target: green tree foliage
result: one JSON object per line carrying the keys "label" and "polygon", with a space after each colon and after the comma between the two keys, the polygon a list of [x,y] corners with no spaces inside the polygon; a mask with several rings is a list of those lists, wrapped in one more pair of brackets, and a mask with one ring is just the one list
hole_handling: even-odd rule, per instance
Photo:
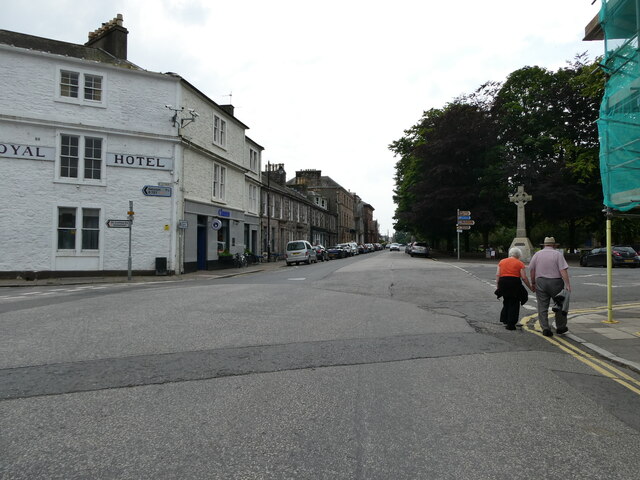
{"label": "green tree foliage", "polygon": [[598,162],[598,140],[596,122],[598,111],[599,99],[585,96],[585,64],[579,56],[574,63],[555,72],[536,67],[526,67],[514,72],[509,76],[496,97],[493,109],[498,120],[504,158],[505,175],[514,190],[516,185],[523,184],[534,199],[528,207],[530,217],[529,224],[548,223],[558,230],[558,224],[565,225],[564,242],[571,247],[576,247],[576,230],[578,219],[589,218],[601,210],[601,202]]}
{"label": "green tree foliage", "polygon": [[[389,146],[400,159],[397,164],[396,189],[397,208],[396,215],[396,228],[401,227],[435,243],[451,234],[458,208],[466,208],[465,205],[480,205],[480,194],[488,191],[482,189],[481,182],[486,182],[486,165],[495,137],[493,123],[485,110],[479,106],[457,100],[440,110],[433,109],[424,113],[420,122],[406,132],[407,136]],[[493,222],[491,210],[487,209],[484,219],[489,223]]]}
{"label": "green tree foliage", "polygon": [[473,230],[483,232],[485,245],[489,234],[502,226],[511,227],[515,222],[515,209],[507,197],[521,183],[535,199],[527,205],[528,225],[547,228],[571,247],[577,246],[577,236],[594,233],[602,222],[602,199],[599,171],[599,147],[596,121],[605,82],[596,62],[590,63],[581,54],[565,67],[554,72],[538,67],[525,67],[510,74],[503,84],[489,82],[471,94],[459,98],[442,108],[426,111],[419,123],[405,132],[405,136],[389,145],[396,157],[396,228],[414,233],[435,243],[453,238],[456,208],[471,210],[476,224]]}

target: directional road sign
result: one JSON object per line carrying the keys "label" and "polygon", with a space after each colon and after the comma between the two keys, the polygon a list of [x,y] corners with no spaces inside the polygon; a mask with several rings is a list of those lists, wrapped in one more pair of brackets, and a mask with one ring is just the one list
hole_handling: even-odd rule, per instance
{"label": "directional road sign", "polygon": [[471,226],[467,225],[457,225],[457,229],[460,231],[465,230],[470,230]]}
{"label": "directional road sign", "polygon": [[473,220],[459,220],[458,223],[458,225],[462,225],[467,226],[474,225],[475,223],[475,221]]}
{"label": "directional road sign", "polygon": [[142,189],[143,194],[146,196],[170,197],[171,197],[172,193],[172,188],[168,186],[159,186],[145,185]]}
{"label": "directional road sign", "polygon": [[471,218],[471,216],[469,215],[460,215],[459,217],[458,215],[458,220],[470,220]]}
{"label": "directional road sign", "polygon": [[459,216],[469,216],[472,214],[470,213],[472,212],[468,211],[459,210],[458,213]]}
{"label": "directional road sign", "polygon": [[130,228],[131,224],[131,221],[127,219],[121,219],[123,220],[115,219],[110,219],[106,221],[106,223],[107,227],[112,228]]}

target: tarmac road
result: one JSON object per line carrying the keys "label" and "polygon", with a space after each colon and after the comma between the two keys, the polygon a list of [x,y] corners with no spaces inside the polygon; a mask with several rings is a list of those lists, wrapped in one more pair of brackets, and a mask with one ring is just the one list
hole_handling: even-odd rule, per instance
{"label": "tarmac road", "polygon": [[540,335],[527,326],[509,333],[496,321],[499,307],[490,285],[467,264],[420,259],[395,252],[382,252],[352,259],[297,267],[263,266],[242,277],[221,276],[216,272],[128,284],[53,285],[0,289],[0,323],[3,329],[0,359],[0,418],[3,478],[453,478],[460,479],[493,478],[551,478],[633,478],[639,469],[640,396],[619,381],[634,385],[638,375],[624,367],[632,380],[604,375],[574,355]]}

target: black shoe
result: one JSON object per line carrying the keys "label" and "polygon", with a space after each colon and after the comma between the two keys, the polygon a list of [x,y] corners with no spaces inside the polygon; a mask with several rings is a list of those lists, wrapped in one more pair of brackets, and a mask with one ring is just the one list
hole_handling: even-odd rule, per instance
{"label": "black shoe", "polygon": [[563,334],[567,332],[568,332],[568,327],[564,326],[566,327],[561,327],[556,329],[556,333],[559,334]]}
{"label": "black shoe", "polygon": [[552,312],[556,313],[560,311],[560,308],[556,306],[555,306],[553,307],[552,308]]}
{"label": "black shoe", "polygon": [[516,329],[515,325],[511,325],[507,324],[505,328],[508,330],[516,330]]}
{"label": "black shoe", "polygon": [[549,329],[544,329],[542,332],[543,336],[550,337],[554,336],[553,335],[552,331]]}

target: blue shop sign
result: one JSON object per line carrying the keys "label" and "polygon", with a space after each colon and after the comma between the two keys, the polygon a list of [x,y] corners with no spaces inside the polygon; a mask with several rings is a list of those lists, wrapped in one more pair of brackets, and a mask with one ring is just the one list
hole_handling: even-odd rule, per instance
{"label": "blue shop sign", "polygon": [[222,217],[227,217],[227,218],[231,216],[231,212],[230,211],[226,211],[222,209],[219,209],[218,211],[218,215]]}

